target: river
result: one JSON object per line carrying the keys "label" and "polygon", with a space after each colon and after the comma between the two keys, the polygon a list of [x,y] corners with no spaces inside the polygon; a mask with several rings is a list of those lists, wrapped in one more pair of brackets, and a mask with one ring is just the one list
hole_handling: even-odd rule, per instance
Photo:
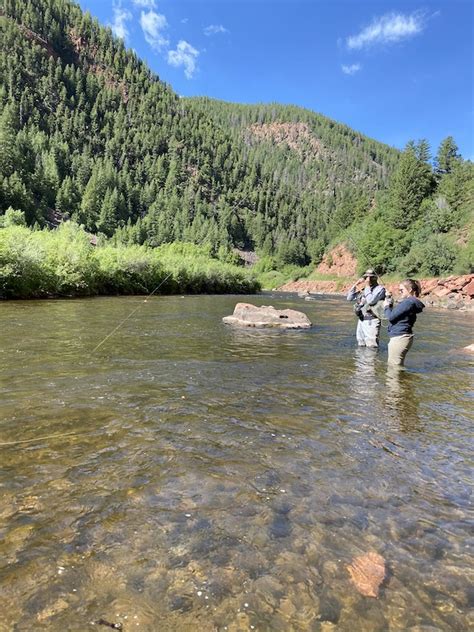
{"label": "river", "polygon": [[[12,302],[0,303],[0,596],[0,631],[61,630],[110,630],[106,623],[121,624],[123,631],[325,631],[467,631],[473,602],[471,517],[473,384],[467,356],[459,350],[472,342],[473,314],[429,309],[417,319],[414,345],[407,358],[407,370],[395,376],[386,371],[386,332],[379,353],[355,349],[355,319],[350,305],[339,297],[321,297],[310,303],[293,295],[269,294],[255,297],[211,296],[138,298],[132,297]],[[303,310],[315,325],[308,331],[238,330],[221,323],[240,300]],[[346,570],[352,559],[373,550],[385,558],[387,573],[377,599],[360,595]],[[94,352],[94,348],[138,306],[139,310]]]}

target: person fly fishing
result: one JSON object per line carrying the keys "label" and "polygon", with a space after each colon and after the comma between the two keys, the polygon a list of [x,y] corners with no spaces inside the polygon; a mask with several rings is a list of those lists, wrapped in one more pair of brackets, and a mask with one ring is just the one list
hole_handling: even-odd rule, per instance
{"label": "person fly fishing", "polygon": [[358,318],[356,333],[357,342],[360,347],[378,348],[380,328],[381,328],[381,315],[378,303],[385,299],[386,291],[383,285],[380,284],[376,273],[374,269],[368,269],[363,275],[349,290],[347,297],[347,301],[357,301],[354,310]]}
{"label": "person fly fishing", "polygon": [[388,327],[389,342],[388,347],[388,366],[403,366],[406,355],[413,344],[413,327],[417,319],[417,314],[421,313],[425,306],[419,299],[421,292],[421,286],[420,282],[414,279],[405,279],[400,283],[399,289],[401,300],[395,307],[391,295],[386,297],[384,303],[384,308],[385,316],[389,322]]}

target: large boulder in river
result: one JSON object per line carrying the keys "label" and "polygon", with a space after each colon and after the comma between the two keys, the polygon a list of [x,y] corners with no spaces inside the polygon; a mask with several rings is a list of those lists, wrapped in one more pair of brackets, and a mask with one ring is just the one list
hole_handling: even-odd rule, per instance
{"label": "large boulder in river", "polygon": [[259,307],[246,303],[237,303],[232,316],[228,316],[223,318],[224,323],[240,326],[260,328],[267,327],[274,327],[290,329],[298,329],[311,327],[311,323],[307,316],[303,313],[292,309],[278,310],[271,306],[263,306]]}

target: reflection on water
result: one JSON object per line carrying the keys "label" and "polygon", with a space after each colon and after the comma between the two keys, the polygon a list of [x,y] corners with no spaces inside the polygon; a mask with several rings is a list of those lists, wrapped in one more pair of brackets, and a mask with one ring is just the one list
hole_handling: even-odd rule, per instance
{"label": "reflection on water", "polygon": [[[0,631],[111,629],[92,622],[122,623],[124,630],[273,630],[414,630],[468,630],[472,602],[469,540],[471,416],[472,390],[467,357],[455,351],[469,343],[469,315],[429,311],[417,325],[417,347],[410,353],[407,371],[386,371],[386,336],[379,351],[355,348],[353,314],[342,299],[321,297],[310,305],[290,296],[250,297],[251,302],[303,309],[315,325],[305,332],[236,330],[223,325],[220,318],[233,312],[235,297],[152,298],[95,355],[90,352],[137,304],[138,298],[4,303],[1,307],[0,532]],[[384,556],[389,571],[378,600],[362,597],[350,581],[346,567],[354,557],[372,550]]]}
{"label": "reflection on water", "polygon": [[396,367],[388,366],[385,383],[386,394],[385,392],[384,404],[388,414],[396,420],[401,431],[406,432],[419,431],[423,430],[419,409],[417,395],[417,381],[419,381],[419,376]]}

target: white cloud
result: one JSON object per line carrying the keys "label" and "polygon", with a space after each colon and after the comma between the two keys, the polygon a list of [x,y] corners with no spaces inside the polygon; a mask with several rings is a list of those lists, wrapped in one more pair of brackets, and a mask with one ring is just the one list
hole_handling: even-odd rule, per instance
{"label": "white cloud", "polygon": [[210,25],[204,28],[204,35],[209,36],[221,33],[226,33],[229,31],[224,26],[219,24],[220,25]]}
{"label": "white cloud", "polygon": [[156,7],[156,1],[154,0],[132,0],[133,4],[137,7],[138,7],[146,9],[152,9]]}
{"label": "white cloud", "polygon": [[120,3],[119,5],[114,5],[113,8],[114,21],[110,25],[113,32],[116,36],[124,40],[128,37],[129,33],[126,22],[132,18],[131,13],[127,10],[121,7]]}
{"label": "white cloud", "polygon": [[349,75],[353,75],[359,71],[362,67],[359,63],[355,63],[357,64],[347,65],[342,65],[341,68],[343,73]]}
{"label": "white cloud", "polygon": [[137,7],[140,7],[140,9],[154,9],[156,6],[156,0],[132,0],[133,4]]}
{"label": "white cloud", "polygon": [[154,11],[151,10],[145,13],[142,10],[140,18],[140,23],[143,30],[145,39],[155,50],[159,51],[169,45],[169,41],[162,33],[168,26],[168,24],[165,16]]}
{"label": "white cloud", "polygon": [[199,52],[194,47],[184,40],[180,40],[177,45],[177,49],[168,51],[168,63],[174,67],[184,66],[185,75],[188,79],[192,78],[196,69],[196,62]]}
{"label": "white cloud", "polygon": [[347,45],[349,49],[363,49],[378,44],[384,44],[395,43],[418,34],[424,29],[425,25],[424,14],[417,12],[407,15],[399,13],[389,13],[375,19],[358,34],[347,38]]}

